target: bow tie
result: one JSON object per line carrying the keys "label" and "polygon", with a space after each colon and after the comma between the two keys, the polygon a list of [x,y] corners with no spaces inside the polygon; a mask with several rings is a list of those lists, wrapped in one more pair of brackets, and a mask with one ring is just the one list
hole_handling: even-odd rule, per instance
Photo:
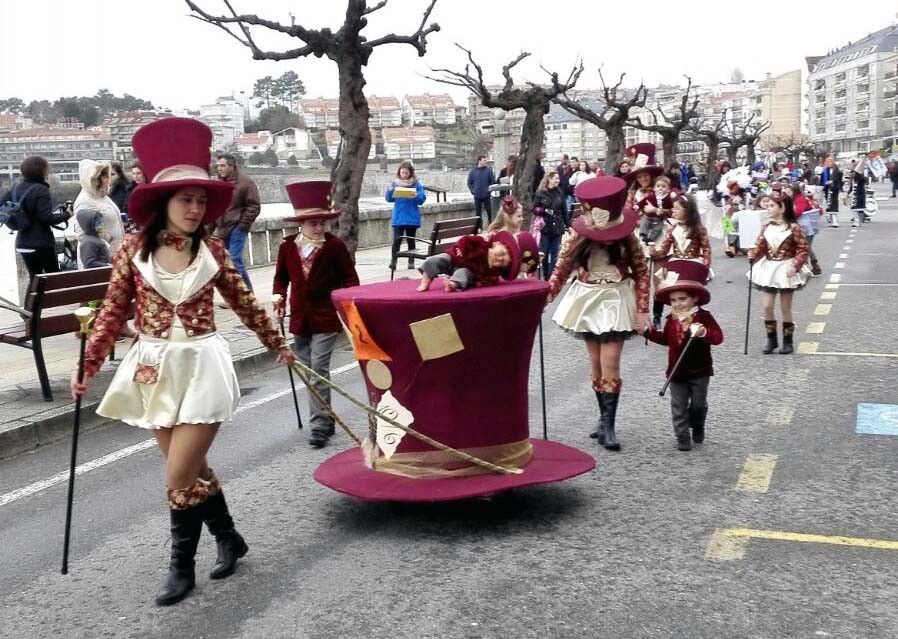
{"label": "bow tie", "polygon": [[325,242],[325,238],[317,239],[312,239],[305,236],[301,234],[301,245],[304,247],[311,247],[315,249],[319,249],[323,246]]}
{"label": "bow tie", "polygon": [[160,246],[164,246],[171,247],[178,251],[186,250],[192,246],[192,237],[179,234],[166,230],[161,230],[157,236],[157,240]]}

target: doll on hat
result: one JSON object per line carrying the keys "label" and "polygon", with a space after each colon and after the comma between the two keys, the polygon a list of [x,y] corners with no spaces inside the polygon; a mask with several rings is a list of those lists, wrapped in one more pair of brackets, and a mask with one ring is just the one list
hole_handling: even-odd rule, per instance
{"label": "doll on hat", "polygon": [[419,269],[422,274],[421,282],[417,288],[419,292],[427,291],[433,279],[440,275],[449,275],[444,285],[444,291],[453,292],[476,286],[498,285],[500,278],[511,279],[516,278],[520,269],[520,258],[519,249],[514,237],[506,231],[499,231],[486,238],[476,235],[467,235],[460,238],[444,253],[428,257]]}
{"label": "doll on hat", "polygon": [[[667,277],[655,293],[656,300],[671,306],[671,311],[666,320],[663,330],[648,329],[645,334],[650,341],[669,347],[666,375],[673,375],[670,385],[672,418],[678,450],[690,451],[693,443],[703,443],[705,435],[705,424],[708,411],[707,396],[710,378],[714,374],[710,346],[723,343],[723,333],[711,313],[700,307],[710,302],[710,293],[704,286],[709,269],[701,263],[690,260],[671,260],[667,266]],[[694,333],[694,338],[683,360],[674,371],[675,366],[689,339]]]}

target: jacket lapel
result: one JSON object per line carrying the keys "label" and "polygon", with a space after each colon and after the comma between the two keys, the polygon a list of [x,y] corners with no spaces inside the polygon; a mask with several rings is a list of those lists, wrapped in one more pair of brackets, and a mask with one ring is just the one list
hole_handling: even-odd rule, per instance
{"label": "jacket lapel", "polygon": [[200,242],[200,246],[195,261],[195,268],[191,269],[184,284],[184,288],[181,301],[189,299],[207,284],[211,280],[215,278],[220,269],[218,264],[205,242]]}

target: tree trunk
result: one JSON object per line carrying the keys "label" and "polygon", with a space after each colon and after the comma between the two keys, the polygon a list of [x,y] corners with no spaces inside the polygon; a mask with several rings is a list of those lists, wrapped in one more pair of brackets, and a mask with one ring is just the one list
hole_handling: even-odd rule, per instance
{"label": "tree trunk", "polygon": [[355,254],[358,243],[358,204],[372,140],[368,126],[369,112],[367,101],[363,91],[365,84],[361,61],[353,57],[351,51],[337,60],[339,83],[339,128],[342,140],[340,156],[333,174],[332,197],[333,206],[341,211],[335,230],[338,237],[344,241],[351,255]]}
{"label": "tree trunk", "polygon": [[756,161],[756,150],[755,145],[752,141],[746,145],[747,162],[750,167],[753,166]]}
{"label": "tree trunk", "polygon": [[612,176],[616,175],[618,167],[623,158],[625,143],[625,138],[623,126],[610,126],[605,132],[607,141],[606,142],[605,174]]}
{"label": "tree trunk", "polygon": [[705,143],[708,149],[707,169],[705,174],[710,175],[718,158],[720,144],[719,140],[706,140]]}
{"label": "tree trunk", "polygon": [[729,163],[731,167],[735,169],[738,165],[737,166],[737,161],[738,147],[731,144],[726,148],[727,158]]}
{"label": "tree trunk", "polygon": [[534,183],[534,173],[541,156],[542,145],[544,140],[544,108],[542,104],[528,106],[521,133],[518,163],[515,171],[514,190],[514,196],[521,205],[525,213],[530,211],[532,202],[532,195],[539,185]]}
{"label": "tree trunk", "polygon": [[671,167],[673,162],[676,160],[676,151],[679,139],[679,133],[670,132],[662,134],[663,167],[665,171]]}

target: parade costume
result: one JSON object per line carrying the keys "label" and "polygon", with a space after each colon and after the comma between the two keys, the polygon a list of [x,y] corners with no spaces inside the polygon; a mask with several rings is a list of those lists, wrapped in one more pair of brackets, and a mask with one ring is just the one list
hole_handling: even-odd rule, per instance
{"label": "parade costume", "polygon": [[378,419],[373,419],[364,443],[333,456],[318,467],[314,478],[328,488],[363,499],[410,502],[455,500],[495,493],[507,489],[562,480],[591,470],[595,464],[593,457],[563,444],[529,437],[528,385],[531,353],[549,285],[536,279],[517,279],[492,286],[473,287],[462,293],[448,293],[441,289],[422,294],[416,291],[414,281],[400,280],[338,290],[332,296],[353,347],[366,383],[368,404],[385,416],[443,444],[509,470],[497,473],[440,449]]}
{"label": "parade costume", "polygon": [[[459,290],[477,286],[489,286],[499,284],[500,278],[513,279],[517,277],[521,268],[519,247],[514,237],[508,231],[497,231],[486,238],[476,235],[467,235],[462,237],[443,253],[426,258],[419,271],[431,280],[440,275],[449,275],[449,280],[457,284]],[[499,268],[490,267],[488,260],[488,251],[496,243],[501,243],[508,251],[511,262],[507,267]]]}
{"label": "parade costume", "polygon": [[[129,235],[114,256],[108,289],[93,326],[85,356],[85,375],[90,378],[98,372],[128,316],[133,299],[136,303],[135,324],[139,336],[118,368],[96,413],[143,428],[169,428],[184,424],[212,424],[229,420],[240,398],[239,388],[226,340],[215,331],[212,293],[217,289],[241,319],[272,352],[286,349],[286,344],[233,265],[221,239],[188,237],[164,230],[158,236],[159,245],[197,253],[182,273],[167,273],[149,254],[145,260],[141,254],[143,234]],[[203,224],[213,223],[227,208],[233,186],[208,178],[212,132],[205,124],[189,118],[167,118],[138,129],[131,142],[149,181],[133,191],[129,203],[130,218],[145,228],[157,215],[165,215],[165,201],[182,188],[197,187],[205,191],[207,199]],[[182,600],[194,586],[194,559],[204,520],[217,541],[220,552],[211,577],[220,579],[234,572],[237,559],[248,551],[243,539],[235,529],[217,479],[210,468],[206,477],[197,478],[191,486],[168,490],[172,541],[170,571],[163,591],[157,598],[158,605],[168,605]]]}
{"label": "parade costume", "polygon": [[[640,236],[644,243],[656,242],[666,231],[670,227],[664,223],[671,219],[674,194],[669,193],[660,198],[660,205],[658,191],[654,191],[640,200],[639,211],[641,217],[639,229]],[[647,204],[659,209],[657,211],[649,212],[645,210]]]}
{"label": "parade costume", "polygon": [[[321,240],[308,239],[301,232],[285,236],[279,248],[272,293],[281,295],[283,300],[287,300],[289,291],[290,316],[289,331],[293,335],[295,348],[300,361],[328,379],[331,359],[341,327],[330,296],[333,290],[359,285],[359,279],[352,259],[344,243],[332,234],[326,232]],[[327,181],[311,181],[289,184],[285,188],[297,215],[285,221],[327,220],[339,217],[339,212],[331,211],[328,204],[332,184]],[[311,425],[309,443],[314,447],[323,447],[336,430],[333,419],[316,397],[310,396]],[[318,381],[310,380],[317,393],[329,404],[331,389]]]}
{"label": "parade costume", "polygon": [[[648,272],[642,247],[633,232],[638,222],[634,209],[625,206],[627,196],[626,183],[619,178],[601,176],[578,184],[575,193],[585,212],[574,221],[571,235],[565,243],[549,282],[551,296],[556,296],[566,283],[571,273],[575,271],[577,276],[559,303],[552,319],[561,328],[579,338],[599,342],[622,342],[643,327],[637,326],[637,313],[647,313],[649,292]],[[602,417],[597,435],[601,443],[612,450],[619,449],[615,433],[615,416],[622,380],[618,378],[597,378],[593,375],[592,386],[599,402]]]}
{"label": "parade costume", "polygon": [[[672,420],[678,449],[683,451],[690,450],[693,443],[703,443],[705,435],[705,424],[708,411],[707,396],[710,378],[714,374],[710,346],[723,343],[723,332],[709,311],[700,307],[710,302],[710,292],[703,286],[708,276],[708,269],[701,263],[689,260],[671,260],[667,266],[667,276],[656,291],[655,298],[664,304],[670,304],[670,295],[675,292],[684,292],[696,298],[696,304],[686,315],[680,316],[672,311],[666,319],[663,330],[651,329],[646,333],[647,338],[655,343],[668,346],[668,362],[666,374],[670,378]],[[694,324],[701,324],[707,332],[704,336],[694,338],[679,367],[675,367],[690,337],[690,327]]]}
{"label": "parade costume", "polygon": [[[654,180],[663,174],[663,167],[656,165],[656,146],[651,143],[639,143],[628,148],[625,153],[628,158],[632,158],[632,169],[622,177],[629,184],[626,206],[634,211],[640,220],[640,235],[645,242],[652,241],[662,232],[664,221],[670,218],[671,213],[672,201],[670,194],[663,198],[660,205],[654,187]],[[646,188],[642,188],[638,183],[637,177],[643,174],[649,175],[651,179],[650,185]],[[648,205],[661,210],[649,213],[645,210]]]}
{"label": "parade costume", "polygon": [[[700,262],[706,267],[708,281],[713,275],[711,269],[711,249],[707,231],[702,224],[692,229],[676,220],[667,229],[659,247],[650,253],[653,261],[663,265],[651,276],[656,277],[656,287],[660,284],[659,280],[663,279],[666,275],[666,263],[672,259],[686,259]],[[660,325],[660,320],[663,309],[663,304],[656,298],[652,304],[653,320],[653,327],[657,329]]]}
{"label": "parade costume", "polygon": [[734,257],[743,249],[739,242],[739,229],[738,218],[739,212],[749,208],[748,195],[747,191],[751,186],[752,179],[746,167],[737,168],[722,175],[716,191],[727,198],[724,208],[724,216],[722,222],[724,237],[726,245],[725,254],[729,257]]}

